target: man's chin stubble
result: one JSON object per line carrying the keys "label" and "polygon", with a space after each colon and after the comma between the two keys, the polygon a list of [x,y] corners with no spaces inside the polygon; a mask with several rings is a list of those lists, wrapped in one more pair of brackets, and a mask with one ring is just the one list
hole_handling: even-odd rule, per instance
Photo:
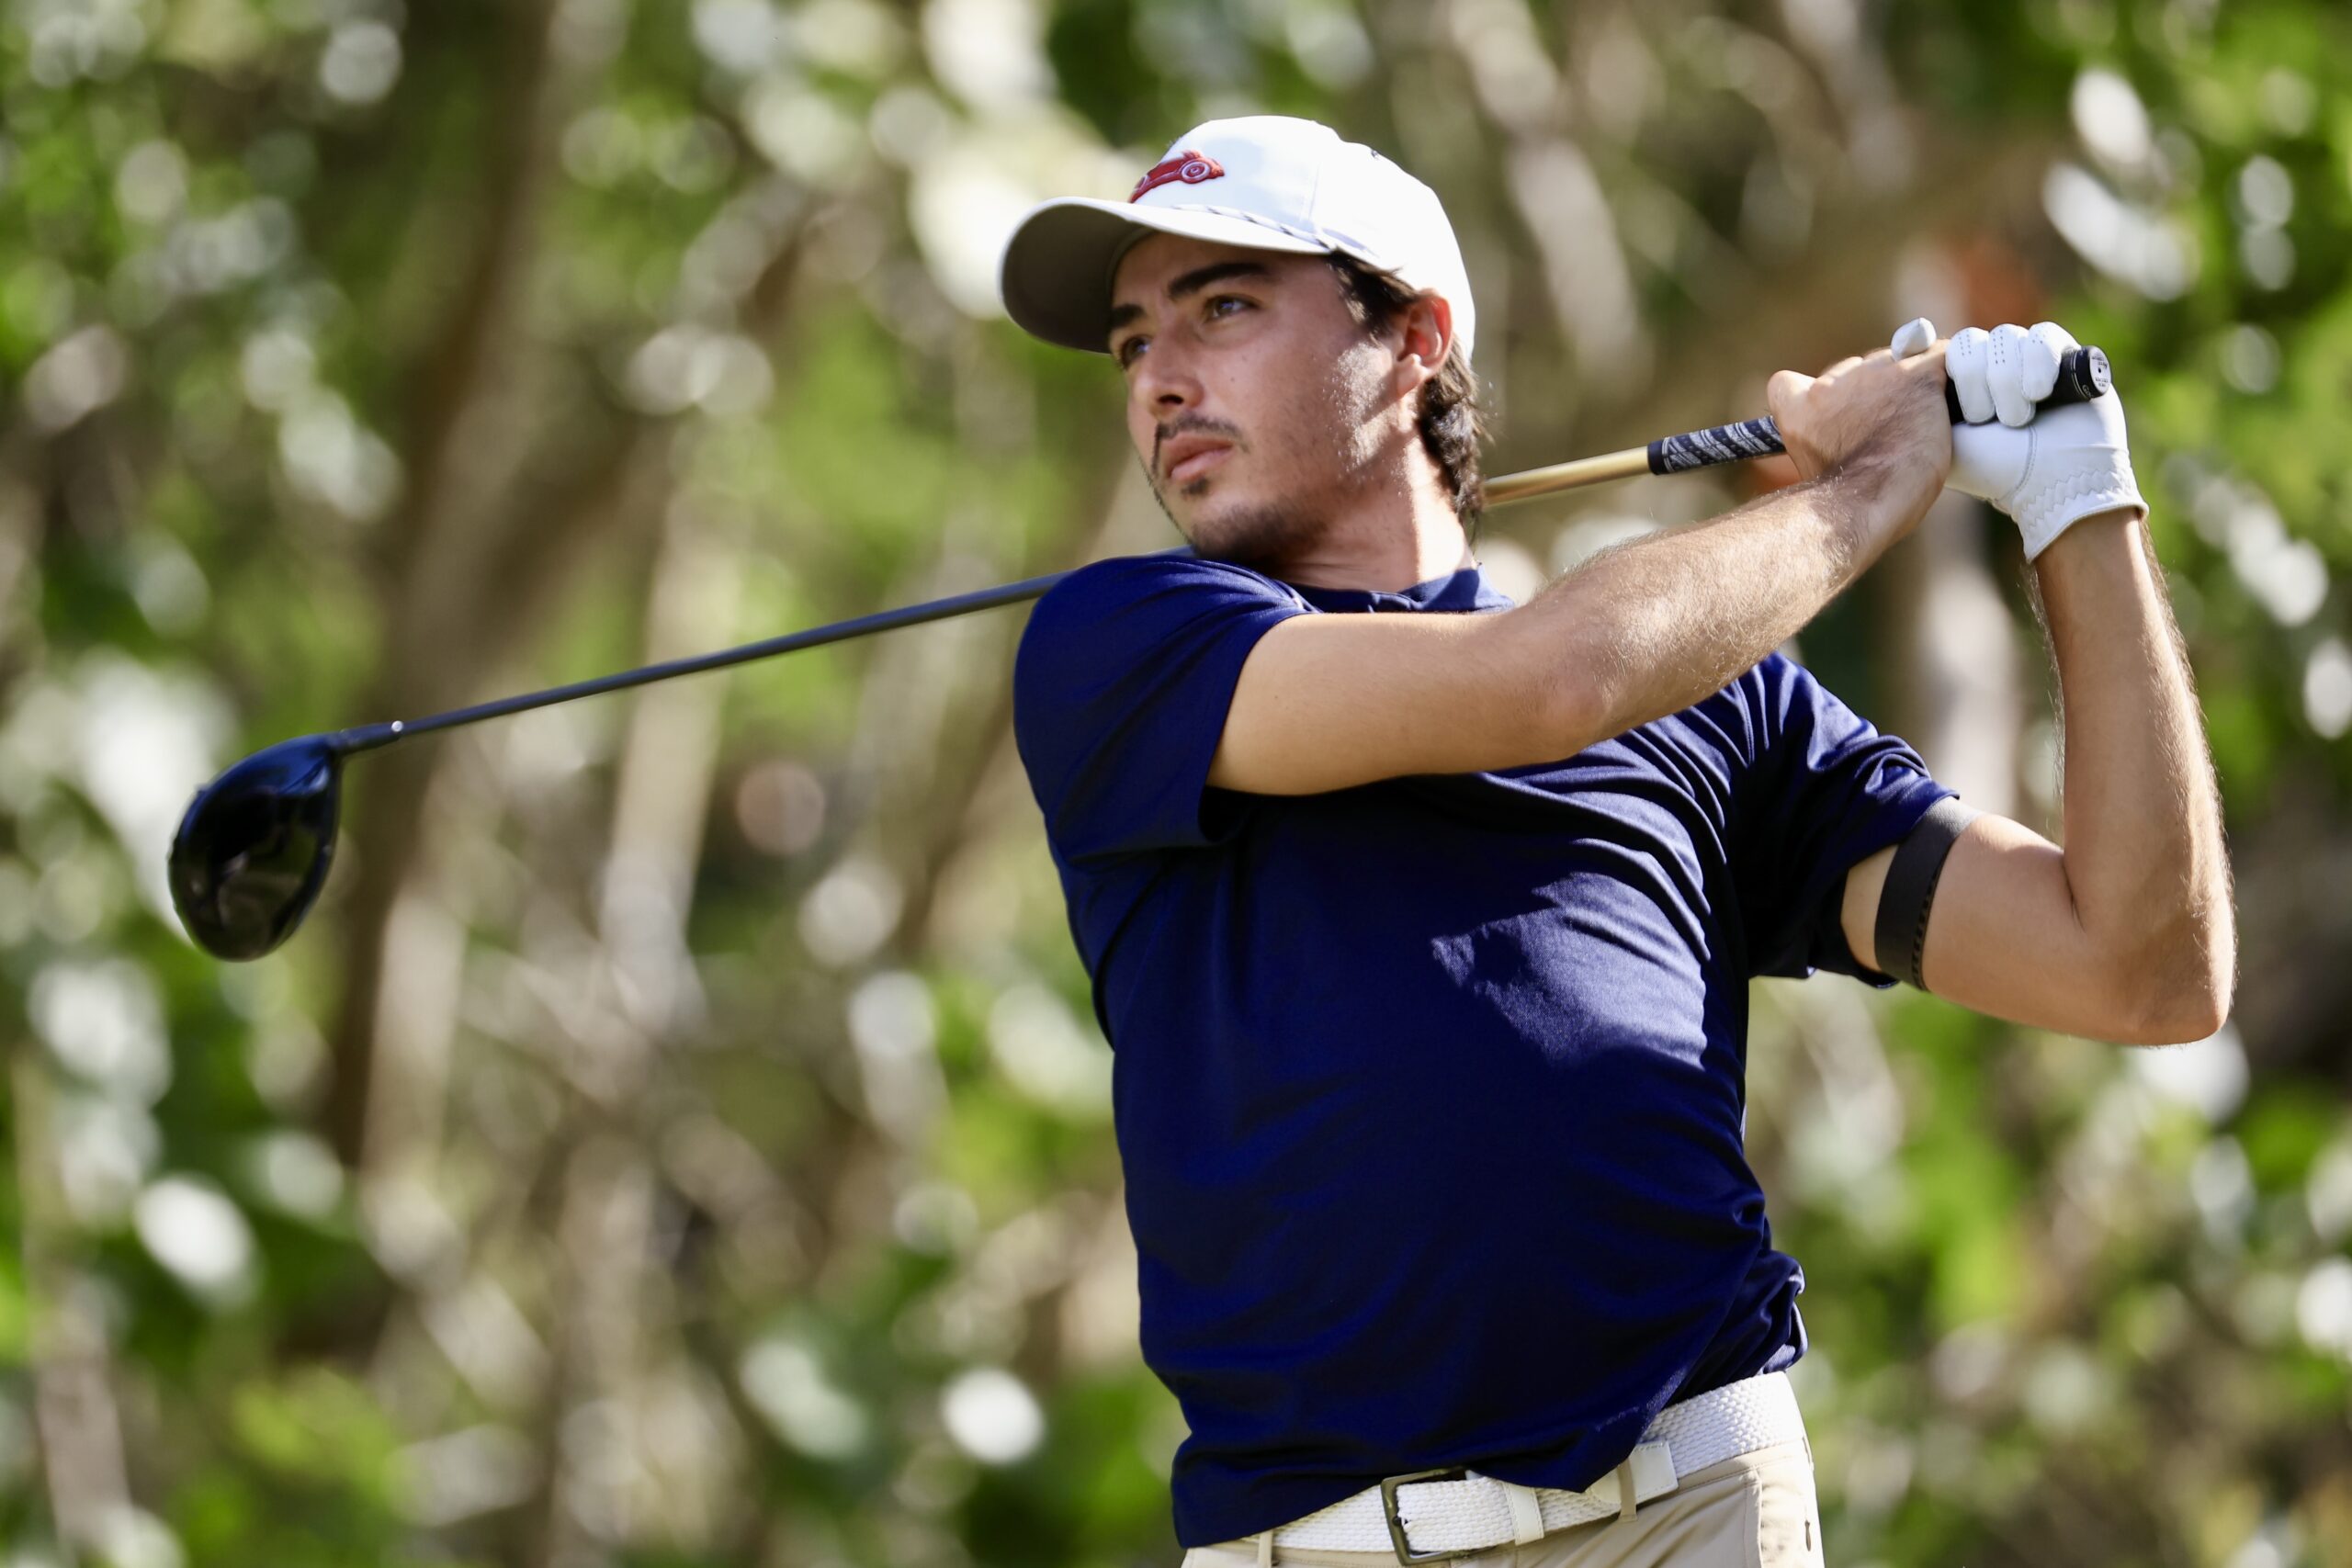
{"label": "man's chin stubble", "polygon": [[[1269,573],[1284,560],[1294,558],[1323,534],[1328,521],[1288,498],[1214,512],[1204,521],[1189,529],[1168,504],[1166,496],[1154,485],[1154,493],[1167,514],[1202,558],[1220,560]],[[1188,497],[1214,486],[1214,478],[1204,477],[1181,487],[1181,492]]]}

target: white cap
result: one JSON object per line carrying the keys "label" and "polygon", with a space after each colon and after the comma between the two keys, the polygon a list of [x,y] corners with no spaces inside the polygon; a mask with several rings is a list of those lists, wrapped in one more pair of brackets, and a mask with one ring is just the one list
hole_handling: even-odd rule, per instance
{"label": "white cap", "polygon": [[1159,231],[1257,249],[1302,254],[1341,253],[1396,277],[1410,290],[1436,292],[1451,306],[1454,336],[1467,359],[1474,342],[1475,314],[1466,272],[1451,226],[1434,191],[1389,159],[1314,120],[1277,116],[1253,116],[1207,121],[1179,138],[1125,202],[1069,197],[1046,200],[1026,212],[1009,241],[1001,264],[1000,288],[1008,315],[1021,327],[1047,342],[1107,353],[1113,279],[1117,262],[1130,245]]}

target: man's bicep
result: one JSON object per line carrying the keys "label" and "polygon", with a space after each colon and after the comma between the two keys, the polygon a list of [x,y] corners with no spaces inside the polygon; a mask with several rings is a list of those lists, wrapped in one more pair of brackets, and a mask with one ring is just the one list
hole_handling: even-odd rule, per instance
{"label": "man's bicep", "polygon": [[1295,616],[1268,630],[1252,648],[1237,683],[1207,782],[1228,790],[1279,795],[1314,794],[1408,774],[1479,772],[1555,759],[1576,749],[1558,716],[1567,703],[1519,648],[1524,639],[1507,611],[1498,614],[1329,615]]}
{"label": "man's bicep", "polygon": [[[2004,816],[1979,814],[1953,841],[1934,887],[1921,951],[1921,976],[1930,992],[1974,1010],[2031,1026],[2098,1037],[2112,1037],[2117,1006],[2097,953],[2077,919],[2060,848],[2034,830]],[[1873,954],[1879,906],[1894,851],[1888,848],[1856,863],[1848,873],[1840,919],[1856,954]]]}

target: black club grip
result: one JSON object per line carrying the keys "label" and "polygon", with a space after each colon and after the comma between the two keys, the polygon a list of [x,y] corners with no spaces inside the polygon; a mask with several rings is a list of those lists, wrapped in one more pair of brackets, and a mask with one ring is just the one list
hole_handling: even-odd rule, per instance
{"label": "black club grip", "polygon": [[1647,459],[1651,474],[1667,475],[1720,464],[1781,453],[1786,449],[1775,423],[1770,415],[1742,422],[1653,440],[1648,444]]}
{"label": "black club grip", "polygon": [[[2095,346],[2081,346],[2068,352],[2060,361],[2057,380],[2052,389],[2037,406],[2056,406],[2090,401],[2112,389],[2110,367],[2102,350]],[[1953,423],[1965,423],[1955,388],[1947,378],[1944,391],[1947,408]]]}
{"label": "black club grip", "polygon": [[[1769,416],[1653,440],[1647,446],[1647,468],[1652,474],[1666,475],[1783,452],[1785,447],[1775,422]],[[2069,352],[2061,361],[2056,383],[2041,407],[2090,401],[2112,389],[2111,372],[2106,355],[2097,346],[2082,346]],[[1949,379],[1944,388],[1946,404],[1953,423],[1964,423],[1956,394]]]}

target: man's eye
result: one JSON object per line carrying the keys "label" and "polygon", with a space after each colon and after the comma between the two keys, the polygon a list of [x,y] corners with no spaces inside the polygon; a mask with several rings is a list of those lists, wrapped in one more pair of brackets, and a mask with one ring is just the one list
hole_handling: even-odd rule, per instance
{"label": "man's eye", "polygon": [[1214,314],[1217,307],[1224,304],[1230,303],[1249,308],[1251,302],[1238,296],[1218,296],[1209,300],[1209,308]]}
{"label": "man's eye", "polygon": [[1146,340],[1142,334],[1137,334],[1123,341],[1114,351],[1114,359],[1124,368],[1131,363],[1135,354]]}

